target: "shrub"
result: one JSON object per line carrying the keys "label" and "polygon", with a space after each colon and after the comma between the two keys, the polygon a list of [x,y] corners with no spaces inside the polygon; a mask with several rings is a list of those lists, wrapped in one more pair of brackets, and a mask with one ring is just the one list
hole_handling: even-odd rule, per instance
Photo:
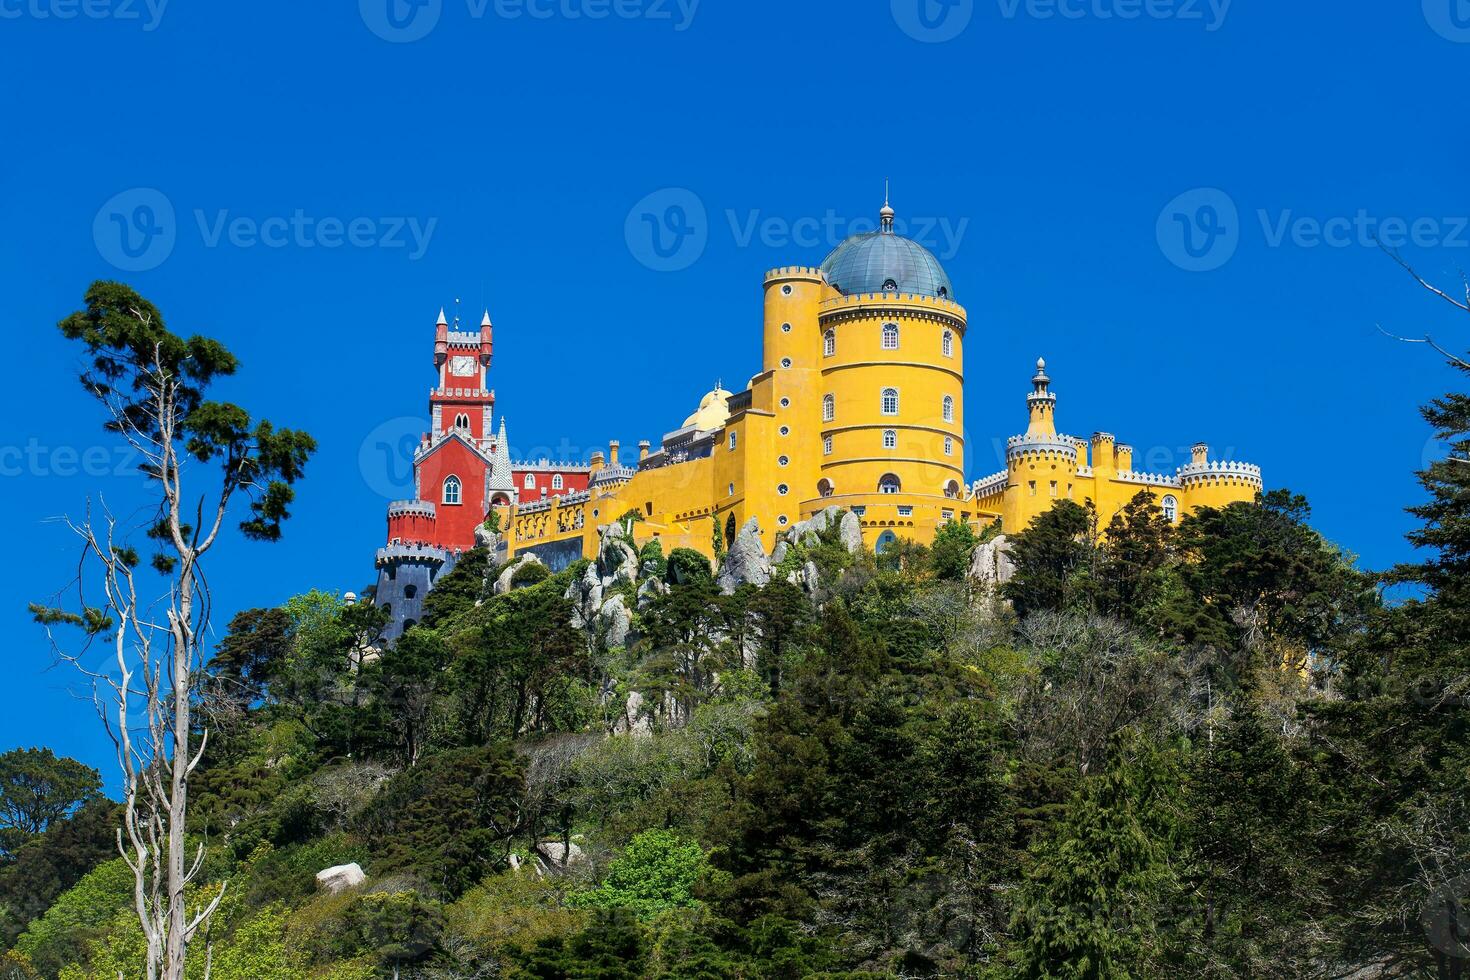
{"label": "shrub", "polygon": [[692,893],[695,884],[708,870],[707,858],[698,843],[665,830],[649,830],[635,836],[621,855],[612,862],[602,885],[596,889],[579,893],[573,897],[573,904],[591,908],[627,910],[644,919],[651,919],[672,909],[689,908],[699,904]]}
{"label": "shrub", "polygon": [[670,584],[683,585],[698,582],[712,582],[714,577],[709,560],[700,552],[687,548],[675,548],[668,557],[666,579]]}

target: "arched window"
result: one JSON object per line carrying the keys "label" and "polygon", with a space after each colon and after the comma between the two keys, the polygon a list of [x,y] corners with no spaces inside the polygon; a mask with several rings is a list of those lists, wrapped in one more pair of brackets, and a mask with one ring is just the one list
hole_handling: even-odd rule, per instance
{"label": "arched window", "polygon": [[449,476],[444,482],[442,500],[445,505],[460,505],[462,498],[462,484],[457,476]]}
{"label": "arched window", "polygon": [[455,428],[468,430],[470,427],[470,423],[469,414],[461,413],[456,416],[455,423]]}
{"label": "arched window", "polygon": [[528,473],[524,475],[523,486],[526,489],[534,489],[536,486],[536,482],[534,474]]}
{"label": "arched window", "polygon": [[834,487],[830,479],[820,479],[817,485],[817,489],[820,497],[829,497],[833,495],[834,491]]}
{"label": "arched window", "polygon": [[898,289],[898,285],[895,279],[888,279],[884,281],[883,290],[885,292],[896,292]]}
{"label": "arched window", "polygon": [[562,474],[554,474],[552,478],[552,489],[556,490],[560,490],[564,488],[564,482]]}
{"label": "arched window", "polygon": [[881,494],[897,494],[901,492],[901,481],[897,475],[890,473],[882,476],[879,481],[878,486],[878,492]]}
{"label": "arched window", "polygon": [[954,400],[952,396],[945,395],[943,399],[942,408],[943,420],[947,422],[954,422]]}
{"label": "arched window", "polygon": [[942,353],[944,357],[953,357],[953,334],[950,330],[945,330],[942,336]]}
{"label": "arched window", "polygon": [[944,451],[945,455],[953,455],[953,438],[946,436],[944,439]]}
{"label": "arched window", "polygon": [[891,429],[883,430],[882,440],[884,449],[892,449],[896,448],[896,431]]}
{"label": "arched window", "polygon": [[831,394],[826,394],[823,399],[822,408],[823,422],[832,422],[835,418],[835,397]]}
{"label": "arched window", "polygon": [[416,597],[417,589],[416,585],[410,584],[405,586],[404,591],[404,598],[410,600]]}
{"label": "arched window", "polygon": [[831,455],[833,451],[833,437],[829,435],[824,437],[823,446],[824,455]]}
{"label": "arched window", "polygon": [[959,483],[955,480],[951,480],[945,485],[944,492],[945,496],[952,499],[960,498],[961,490]]}
{"label": "arched window", "polygon": [[899,348],[899,328],[897,324],[893,323],[885,323],[882,328],[882,348],[886,350],[895,350]]}
{"label": "arched window", "polygon": [[891,531],[884,531],[877,539],[875,543],[875,553],[882,554],[896,543],[897,537],[895,533]]}
{"label": "arched window", "polygon": [[899,412],[899,391],[895,388],[884,388],[881,394],[881,412],[885,415],[897,415]]}
{"label": "arched window", "polygon": [[1177,498],[1171,495],[1167,495],[1162,499],[1161,506],[1165,519],[1171,522],[1177,520],[1178,512],[1178,505]]}
{"label": "arched window", "polygon": [[835,355],[835,331],[828,329],[824,335],[824,356],[830,357]]}
{"label": "arched window", "polygon": [[737,446],[737,434],[735,431],[731,431],[728,436],[728,449],[733,452]]}

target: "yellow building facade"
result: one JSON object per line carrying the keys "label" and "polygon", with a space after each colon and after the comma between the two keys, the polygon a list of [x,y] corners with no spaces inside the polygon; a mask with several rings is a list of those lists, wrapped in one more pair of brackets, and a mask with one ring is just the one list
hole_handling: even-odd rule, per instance
{"label": "yellow building facade", "polygon": [[1191,463],[1170,477],[1133,473],[1130,450],[1100,432],[1089,442],[1057,433],[1054,394],[1040,362],[1028,401],[1030,422],[1026,433],[1009,440],[1006,471],[966,485],[964,426],[964,351],[968,317],[939,261],[924,247],[893,232],[894,211],[885,203],[878,231],[844,240],[819,267],[783,267],[768,272],[764,281],[762,370],[737,394],[716,386],[679,428],[666,434],[658,447],[640,442],[636,459],[625,459],[618,443],[594,455],[588,491],[499,509],[509,556],[528,551],[557,568],[573,557],[595,557],[599,548],[598,528],[634,512],[636,543],[658,538],[666,551],[685,546],[712,556],[751,518],[757,519],[768,551],[784,529],[833,504],[858,514],[867,546],[880,550],[901,537],[927,544],[941,525],[956,519],[980,527],[998,520],[1012,534],[1060,499],[1093,500],[1103,524],[1139,490],[1152,489],[1175,519],[1192,508],[1252,499],[1262,486],[1258,467],[1209,461],[1202,445]]}

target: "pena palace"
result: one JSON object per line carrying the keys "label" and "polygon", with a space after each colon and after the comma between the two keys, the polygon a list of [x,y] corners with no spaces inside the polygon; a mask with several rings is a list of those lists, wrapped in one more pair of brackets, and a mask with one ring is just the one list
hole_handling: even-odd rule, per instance
{"label": "pena palace", "polygon": [[881,551],[902,537],[927,544],[941,525],[958,519],[979,528],[1000,521],[1003,532],[1019,532],[1057,500],[1092,501],[1102,526],[1140,491],[1150,491],[1171,521],[1196,508],[1254,499],[1263,484],[1258,466],[1210,458],[1205,444],[1195,445],[1190,462],[1169,475],[1134,471],[1132,447],[1101,430],[1081,439],[1057,428],[1056,399],[1044,362],[1038,360],[1026,398],[1027,428],[1007,441],[1005,470],[967,480],[963,393],[967,314],[939,260],[925,247],[894,232],[894,210],[885,202],[878,230],[846,239],[819,266],[780,267],[765,273],[761,320],[762,370],[738,393],[715,386],[680,426],[625,460],[615,440],[584,463],[514,462],[487,378],[493,357],[493,327],[487,310],[477,333],[451,328],[441,309],[433,334],[436,385],[430,392],[431,426],[413,455],[415,498],[390,504],[386,546],[378,551],[375,602],[390,611],[389,641],[420,620],[423,598],[466,550],[488,542],[498,563],[528,551],[554,572],[599,551],[599,528],[636,512],[635,545],[659,538],[665,551],[687,546],[712,557],[754,518],[769,552],[784,529],[834,504],[859,516],[865,545]]}

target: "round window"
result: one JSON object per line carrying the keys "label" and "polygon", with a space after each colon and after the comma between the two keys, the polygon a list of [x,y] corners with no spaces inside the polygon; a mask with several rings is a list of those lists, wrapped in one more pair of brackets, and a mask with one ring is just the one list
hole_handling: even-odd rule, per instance
{"label": "round window", "polygon": [[780,401],[780,407],[785,408],[790,408],[790,399],[783,397]]}
{"label": "round window", "polygon": [[788,525],[788,517],[785,515],[779,515],[777,519],[779,525],[784,526]]}
{"label": "round window", "polygon": [[784,437],[790,435],[790,430],[788,426],[781,426],[779,430],[779,434]]}
{"label": "round window", "polygon": [[781,328],[782,332],[787,333],[791,332],[793,326],[788,322],[782,324]]}
{"label": "round window", "polygon": [[780,456],[778,459],[778,464],[783,467],[787,466],[789,463],[789,457],[785,456]]}
{"label": "round window", "polygon": [[787,495],[789,491],[789,487],[785,484],[781,484],[777,486],[777,491],[779,495]]}
{"label": "round window", "polygon": [[792,362],[790,358],[783,358],[780,365],[784,368],[789,368],[792,366]]}
{"label": "round window", "polygon": [[782,291],[783,295],[791,295],[793,291],[793,287],[789,284],[782,285]]}

